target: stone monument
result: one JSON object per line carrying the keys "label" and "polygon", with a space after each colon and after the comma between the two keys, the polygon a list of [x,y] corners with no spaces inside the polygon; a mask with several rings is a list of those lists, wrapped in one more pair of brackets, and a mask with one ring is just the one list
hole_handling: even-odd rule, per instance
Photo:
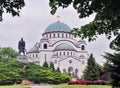
{"label": "stone monument", "polygon": [[25,56],[25,42],[22,37],[18,44],[19,54],[19,56],[22,52]]}
{"label": "stone monument", "polygon": [[[28,64],[27,56],[25,55],[26,51],[25,46],[25,42],[22,37],[18,44],[19,56],[18,55],[17,60],[24,63],[24,65]],[[23,54],[22,55],[22,53],[23,53]],[[24,68],[24,67],[23,66],[23,68]]]}

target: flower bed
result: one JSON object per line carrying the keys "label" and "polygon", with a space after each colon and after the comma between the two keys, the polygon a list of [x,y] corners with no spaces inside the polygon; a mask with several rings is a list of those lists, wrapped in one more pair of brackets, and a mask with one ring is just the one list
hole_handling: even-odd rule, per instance
{"label": "flower bed", "polygon": [[75,81],[70,81],[69,80],[68,85],[73,85],[80,84],[83,85],[81,84],[86,85],[106,85],[107,83],[107,81],[103,80],[77,80]]}

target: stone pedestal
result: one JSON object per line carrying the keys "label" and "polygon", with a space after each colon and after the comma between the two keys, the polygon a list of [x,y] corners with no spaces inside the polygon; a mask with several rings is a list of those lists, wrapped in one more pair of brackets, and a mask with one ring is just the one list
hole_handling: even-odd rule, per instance
{"label": "stone pedestal", "polygon": [[29,63],[28,58],[28,57],[23,55],[19,55],[17,58],[17,61],[23,62],[24,64],[28,64]]}

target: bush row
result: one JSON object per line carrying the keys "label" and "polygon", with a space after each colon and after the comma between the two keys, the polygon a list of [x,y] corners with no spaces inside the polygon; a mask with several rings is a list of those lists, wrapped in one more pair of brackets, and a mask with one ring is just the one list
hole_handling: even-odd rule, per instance
{"label": "bush row", "polygon": [[24,71],[23,67],[23,63],[19,62],[14,59],[1,59],[0,57],[0,85],[6,85],[19,84],[23,81],[22,80],[26,79],[31,81],[35,83],[47,83],[54,84],[65,83],[65,82],[67,83],[71,78],[69,74],[63,74],[57,71],[51,70],[50,69],[39,66],[33,63],[30,63],[28,64],[26,69]]}
{"label": "bush row", "polygon": [[75,81],[70,81],[69,80],[68,85],[71,85],[81,84],[86,85],[106,85],[107,83],[107,81],[101,80],[92,80],[94,81],[90,80],[77,80]]}

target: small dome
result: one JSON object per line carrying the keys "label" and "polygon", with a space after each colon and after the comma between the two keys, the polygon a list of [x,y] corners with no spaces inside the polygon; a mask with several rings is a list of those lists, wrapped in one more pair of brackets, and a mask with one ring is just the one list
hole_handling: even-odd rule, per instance
{"label": "small dome", "polygon": [[56,51],[57,50],[75,50],[73,46],[69,44],[63,43],[61,44],[60,44],[57,46],[56,47],[54,50]]}
{"label": "small dome", "polygon": [[37,46],[35,46],[29,50],[29,53],[35,53],[39,52],[39,50]]}
{"label": "small dome", "polygon": [[47,27],[44,33],[49,32],[53,32],[58,31],[62,32],[60,31],[65,32],[70,32],[71,30],[71,28],[67,25],[63,23],[60,22],[56,22],[52,24]]}

